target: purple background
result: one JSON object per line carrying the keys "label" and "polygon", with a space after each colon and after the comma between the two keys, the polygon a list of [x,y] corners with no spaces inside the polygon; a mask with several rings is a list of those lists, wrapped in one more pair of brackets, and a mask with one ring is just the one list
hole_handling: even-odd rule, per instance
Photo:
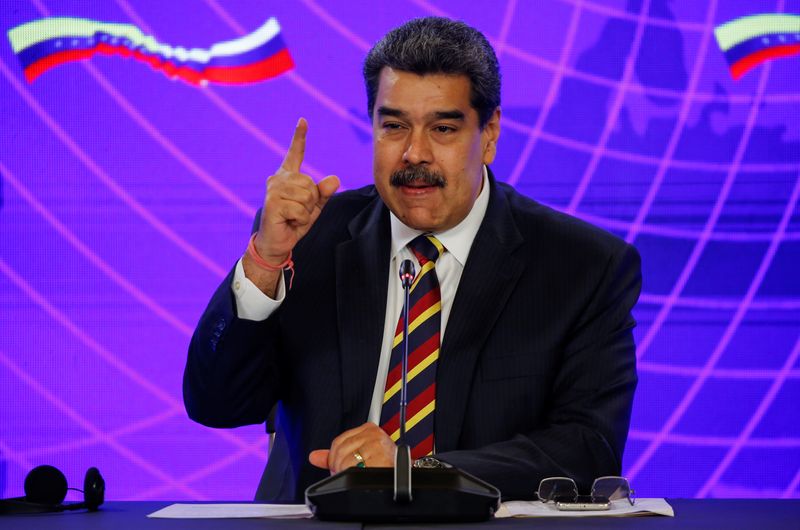
{"label": "purple background", "polygon": [[64,470],[71,484],[80,486],[85,468],[97,465],[107,479],[109,499],[250,499],[267,458],[263,425],[228,431],[207,429],[188,421],[181,402],[181,375],[191,330],[213,290],[243,251],[254,212],[263,199],[265,178],[278,166],[300,114],[310,122],[305,170],[316,178],[336,173],[350,189],[371,181],[371,140],[360,70],[365,50],[388,29],[418,15],[441,14],[460,18],[484,31],[496,47],[504,74],[502,136],[495,174],[532,197],[595,223],[633,242],[643,255],[644,293],[636,310],[640,381],[623,469],[640,496],[800,497],[800,208],[800,57],[771,62],[734,83],[713,37],[713,26],[741,15],[766,12],[800,12],[800,1],[590,0],[431,2],[413,0],[328,2],[135,1],[3,1],[0,30],[47,15],[133,23],[166,44],[203,48],[251,31],[275,15],[298,67],[277,79],[244,87],[195,88],[128,59],[103,57],[58,67],[28,85],[6,38],[0,41],[0,494],[21,495],[24,476],[35,465],[48,462]]}

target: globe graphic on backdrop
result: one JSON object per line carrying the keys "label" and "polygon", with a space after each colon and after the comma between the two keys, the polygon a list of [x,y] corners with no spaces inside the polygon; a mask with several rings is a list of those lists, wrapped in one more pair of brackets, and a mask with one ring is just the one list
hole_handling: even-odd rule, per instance
{"label": "globe graphic on backdrop", "polygon": [[[503,155],[494,170],[529,196],[608,229],[636,245],[643,257],[644,291],[636,311],[640,382],[623,472],[655,494],[682,496],[798,496],[798,433],[787,440],[785,418],[797,418],[800,285],[792,272],[800,263],[797,203],[800,178],[800,119],[795,75],[770,78],[770,64],[753,70],[732,93],[724,59],[713,37],[714,26],[729,19],[711,3],[621,2],[618,10],[605,3],[518,7],[516,18],[561,20],[556,26],[567,34],[549,54],[502,47],[506,67],[517,60],[539,70],[545,94],[539,106],[504,107]],[[751,488],[752,476],[759,473],[781,477],[772,484]]]}
{"label": "globe graphic on backdrop", "polygon": [[[642,257],[643,291],[635,312],[639,382],[622,470],[642,497],[799,497],[800,493],[800,195],[800,58],[791,57],[761,64],[734,82],[713,34],[716,25],[755,13],[800,13],[800,2],[702,2],[662,0],[572,0],[481,2],[403,0],[365,10],[363,3],[306,1],[268,6],[280,22],[297,69],[275,79],[245,88],[190,87],[113,56],[59,67],[26,86],[10,51],[3,48],[0,108],[17,136],[0,150],[0,235],[16,245],[0,248],[0,296],[13,310],[0,342],[0,398],[10,402],[30,393],[39,396],[32,409],[11,410],[0,441],[0,491],[14,496],[29,464],[44,460],[66,465],[75,477],[97,464],[116,486],[116,498],[220,499],[218,484],[225,484],[225,498],[248,499],[261,472],[266,449],[262,425],[233,431],[212,431],[187,421],[180,396],[180,378],[191,331],[209,296],[241,253],[243,235],[264,195],[259,179],[281,159],[289,128],[301,111],[311,123],[306,169],[315,179],[336,171],[349,189],[370,183],[371,133],[359,71],[365,52],[384,31],[413,16],[438,15],[462,19],[484,31],[497,51],[503,74],[502,132],[493,174],[533,199],[597,225],[635,245]],[[61,14],[132,23],[166,41],[207,43],[245,34],[265,20],[264,5],[207,0],[187,18],[156,7],[118,0],[91,8],[71,5]],[[63,256],[62,270],[29,269],[42,236]],[[49,14],[41,2],[23,3],[3,15],[4,29]],[[29,426],[31,415],[54,418],[52,430]],[[92,451],[86,466],[72,451]],[[129,236],[133,253],[114,234]],[[50,370],[58,362],[65,373]]]}

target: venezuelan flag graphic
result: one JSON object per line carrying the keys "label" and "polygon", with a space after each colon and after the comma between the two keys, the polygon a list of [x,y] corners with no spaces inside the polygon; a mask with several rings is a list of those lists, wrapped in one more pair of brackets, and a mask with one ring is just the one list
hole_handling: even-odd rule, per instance
{"label": "venezuelan flag graphic", "polygon": [[279,75],[293,68],[294,63],[281,36],[279,22],[272,17],[252,33],[233,40],[216,43],[207,49],[176,47],[161,43],[151,36],[146,35],[136,26],[129,24],[109,23],[79,18],[50,17],[32,21],[15,27],[7,32],[14,52],[20,61],[27,81],[32,82],[45,72],[61,64],[87,59],[97,54],[122,56],[144,62],[173,79],[181,79],[193,85],[212,83],[234,85],[259,82]]}
{"label": "venezuelan flag graphic", "polygon": [[768,60],[800,54],[800,15],[786,14],[757,14],[732,20],[716,27],[714,31],[717,42],[728,63],[731,76],[737,80],[758,65]]}

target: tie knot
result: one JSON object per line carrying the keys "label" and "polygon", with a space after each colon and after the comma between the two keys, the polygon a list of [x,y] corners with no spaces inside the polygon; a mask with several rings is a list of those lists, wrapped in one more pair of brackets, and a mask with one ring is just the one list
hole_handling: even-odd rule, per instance
{"label": "tie knot", "polygon": [[422,266],[429,261],[435,262],[445,250],[442,244],[432,235],[428,234],[424,234],[417,237],[409,243],[409,247],[416,256]]}

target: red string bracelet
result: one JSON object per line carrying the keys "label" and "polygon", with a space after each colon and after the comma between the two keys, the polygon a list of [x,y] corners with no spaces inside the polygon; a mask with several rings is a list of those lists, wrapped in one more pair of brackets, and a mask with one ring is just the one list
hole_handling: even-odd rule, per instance
{"label": "red string bracelet", "polygon": [[264,260],[258,253],[255,246],[255,239],[257,235],[257,231],[250,238],[247,248],[247,253],[260,268],[272,272],[284,270],[289,270],[291,273],[289,284],[289,289],[291,289],[295,272],[294,269],[294,264],[291,251],[289,253],[287,259],[278,265],[273,265]]}

